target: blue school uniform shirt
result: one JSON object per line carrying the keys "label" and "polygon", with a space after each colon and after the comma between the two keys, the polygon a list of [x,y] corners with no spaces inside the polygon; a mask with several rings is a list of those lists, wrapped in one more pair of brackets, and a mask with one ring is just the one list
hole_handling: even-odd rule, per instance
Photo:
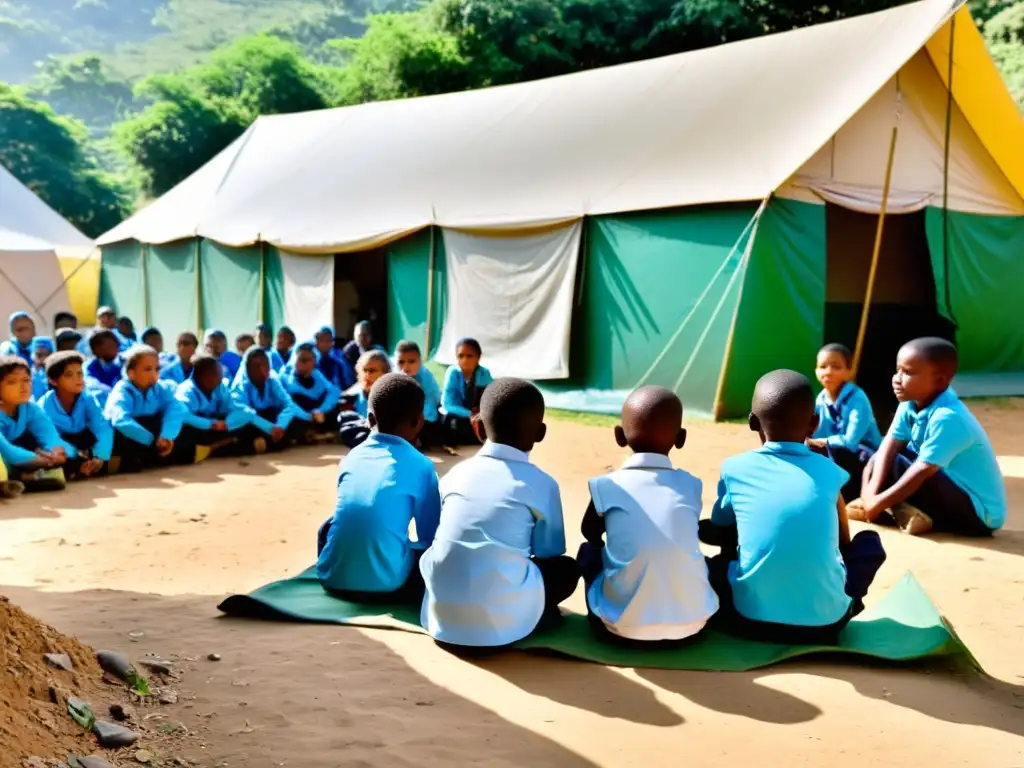
{"label": "blue school uniform shirt", "polygon": [[215,421],[223,420],[229,432],[251,423],[254,412],[241,406],[235,402],[227,385],[222,380],[208,396],[196,383],[194,379],[190,378],[176,387],[175,398],[185,406],[184,423],[200,430],[211,430]]}
{"label": "blue school uniform shirt", "polygon": [[77,434],[89,429],[96,441],[91,450],[91,456],[108,462],[112,454],[114,434],[112,426],[104,417],[103,412],[99,404],[91,393],[85,392],[76,397],[70,413],[66,411],[58,398],[56,391],[51,390],[41,401],[40,406],[61,437],[63,446],[69,457],[74,459],[78,454],[77,448],[62,439],[66,436]]}
{"label": "blue school uniform shirt", "polygon": [[870,401],[862,389],[852,382],[847,382],[841,390],[835,402],[831,401],[827,390],[822,390],[816,398],[816,410],[820,423],[812,438],[824,439],[829,446],[855,451],[862,445],[877,450],[881,443],[881,435],[875,419]]}
{"label": "blue school uniform shirt", "polygon": [[[296,416],[297,408],[278,378],[272,371],[261,389],[255,386],[249,378],[247,363],[248,352],[230,388],[232,398],[239,407],[250,409],[253,413],[251,423],[265,433],[269,435],[275,426],[286,430]],[[259,411],[274,410],[279,412],[274,423],[259,416]]]}
{"label": "blue school uniform shirt", "polygon": [[414,377],[421,386],[424,392],[425,397],[424,408],[424,419],[428,422],[437,422],[439,418],[439,412],[441,401],[441,391],[437,381],[433,374],[426,367],[421,365]]}
{"label": "blue school uniform shirt", "polygon": [[[290,396],[303,396],[320,403],[315,409],[325,413],[332,410],[337,405],[341,395],[341,390],[334,384],[328,381],[315,367],[311,376],[304,380],[300,377],[293,368],[289,367],[279,378],[283,386]],[[307,411],[296,402],[295,407],[296,417],[306,421],[312,420],[311,411]]]}
{"label": "blue school uniform shirt", "polygon": [[285,367],[286,363],[276,348],[271,347],[269,348],[264,348],[264,350],[267,354],[273,371],[278,372]]}
{"label": "blue school uniform shirt", "polygon": [[242,361],[242,357],[235,352],[227,350],[218,358],[226,372],[226,377],[230,382],[235,378],[239,371]]}
{"label": "blue school uniform shirt", "polygon": [[34,452],[22,448],[13,444],[26,433],[32,435],[43,450],[50,451],[63,445],[54,426],[37,403],[29,402],[17,407],[13,417],[0,410],[0,458],[10,468],[33,461],[36,457]]}
{"label": "blue school uniform shirt", "polygon": [[[148,446],[158,438],[174,441],[180,434],[186,413],[185,406],[175,398],[175,386],[170,382],[158,381],[151,387],[144,391],[139,390],[129,379],[123,379],[114,386],[107,400],[104,411],[105,418],[110,422],[113,428],[135,442]],[[135,420],[136,418],[160,415],[162,420],[159,435],[155,436]]]}
{"label": "blue school uniform shirt", "polygon": [[947,389],[926,408],[919,410],[914,402],[900,403],[888,434],[896,441],[904,442],[920,461],[939,467],[972,499],[977,516],[990,530],[997,530],[1006,522],[1007,506],[1005,486],[995,454],[982,426],[952,390]]}
{"label": "blue school uniform shirt", "polygon": [[85,376],[92,379],[106,387],[112,388],[123,378],[123,362],[119,356],[112,361],[108,363],[98,358],[93,358],[88,361],[85,366],[84,371]]}
{"label": "blue school uniform shirt", "polygon": [[613,634],[635,640],[678,640],[697,634],[718,608],[718,599],[709,582],[706,561],[700,549],[698,522],[701,512],[702,481],[682,469],[674,469],[668,456],[641,452],[628,458],[620,470],[591,480],[589,484],[594,509],[605,520],[605,544],[602,555],[604,568],[587,590],[588,606]]}
{"label": "blue school uniform shirt", "polygon": [[739,544],[739,560],[730,563],[728,574],[736,610],[745,618],[795,626],[828,626],[844,618],[852,602],[845,590],[846,570],[839,548],[838,496],[849,477],[847,472],[801,443],[767,442],[759,449],[728,458],[722,464],[717,500],[710,516],[713,523],[723,526],[736,525]]}
{"label": "blue school uniform shirt", "polygon": [[[322,584],[333,589],[372,592],[389,592],[399,589],[405,582],[414,566],[414,549],[425,549],[432,543],[440,516],[440,499],[437,476],[433,463],[402,438],[373,431],[363,444],[355,448],[341,461],[337,489],[337,503],[326,544],[317,562],[317,573]],[[410,520],[415,520],[417,543],[409,542]]]}
{"label": "blue school uniform shirt", "polygon": [[464,646],[487,647],[504,645],[522,639],[535,629],[544,610],[544,581],[531,556],[546,558],[565,554],[565,532],[557,481],[529,462],[528,454],[509,446],[487,442],[475,456],[454,467],[440,482],[442,517],[434,542],[423,556],[420,568],[427,588],[420,616],[423,627],[437,640]]}
{"label": "blue school uniform shirt", "polygon": [[31,366],[33,362],[32,357],[32,343],[25,345],[21,344],[17,339],[13,337],[0,343],[0,355],[21,357]]}
{"label": "blue school uniform shirt", "polygon": [[354,369],[342,358],[333,354],[323,355],[318,352],[317,367],[320,373],[330,382],[342,391],[350,387],[356,382],[356,375]]}
{"label": "blue school uniform shirt", "polygon": [[187,374],[180,358],[175,357],[173,361],[169,362],[166,366],[161,368],[160,375],[160,379],[173,382],[176,384],[180,384],[189,379],[191,372],[191,367]]}
{"label": "blue school uniform shirt", "polygon": [[49,381],[44,368],[32,368],[32,399],[37,402],[41,400],[50,389]]}
{"label": "blue school uniform shirt", "polygon": [[353,405],[354,410],[365,420],[368,416],[368,395],[361,389],[359,389],[354,400]]}
{"label": "blue school uniform shirt", "polygon": [[[473,404],[467,402],[467,391],[466,382],[461,370],[456,366],[451,366],[446,373],[440,411],[441,415],[450,415],[466,419],[471,418]],[[486,386],[494,381],[489,370],[482,366],[478,366],[474,374],[474,380],[477,392],[481,392]]]}

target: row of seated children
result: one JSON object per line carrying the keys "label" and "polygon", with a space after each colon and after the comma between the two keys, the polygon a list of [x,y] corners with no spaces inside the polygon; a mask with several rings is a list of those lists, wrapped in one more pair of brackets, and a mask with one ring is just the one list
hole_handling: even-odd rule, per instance
{"label": "row of seated children", "polygon": [[[669,452],[686,444],[681,402],[672,391],[647,386],[629,395],[614,437],[633,452],[620,469],[590,481],[591,502],[581,524],[584,541],[575,558],[567,557],[559,489],[554,479],[530,463],[529,452],[545,435],[543,396],[531,383],[500,378],[484,390],[479,411],[485,443],[476,456],[456,466],[439,482],[432,464],[412,447],[423,424],[424,392],[412,378],[386,374],[374,384],[369,397],[370,437],[341,461],[335,512],[319,531],[317,573],[326,591],[350,601],[419,604],[422,624],[437,642],[456,652],[473,654],[502,648],[559,619],[558,604],[572,594],[582,576],[591,628],[601,641],[635,647],[675,646],[693,641],[707,625],[753,640],[799,644],[829,644],[858,612],[885,555],[878,532],[866,529],[851,537],[842,490],[851,476],[821,449],[818,413],[811,383],[799,373],[779,369],[762,377],[755,386],[749,422],[761,446],[724,461],[710,518],[701,521],[701,480],[672,465]],[[960,495],[970,498],[978,524],[959,529],[966,533],[997,528],[1006,505],[1001,478],[985,433],[949,387],[956,368],[956,347],[939,339],[918,339],[901,349],[893,388],[902,403],[895,422],[863,474],[862,509],[910,504],[939,529],[960,518]],[[698,541],[719,548],[719,555],[704,559]],[[839,401],[847,384],[830,389],[827,402]]]}

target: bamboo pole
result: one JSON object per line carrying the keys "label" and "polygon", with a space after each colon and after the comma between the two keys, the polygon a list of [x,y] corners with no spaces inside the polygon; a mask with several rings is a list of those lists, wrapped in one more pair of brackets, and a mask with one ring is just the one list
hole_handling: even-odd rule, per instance
{"label": "bamboo pole", "polygon": [[202,286],[201,277],[201,238],[196,237],[194,247],[195,290],[196,308],[196,332],[197,336],[202,334],[203,330]]}
{"label": "bamboo pole", "polygon": [[260,266],[259,285],[260,287],[258,316],[260,324],[265,322],[265,304],[266,282],[266,242],[260,241]]}
{"label": "bamboo pole", "polygon": [[884,229],[895,152],[898,133],[898,111],[897,114],[897,124],[893,126],[885,174],[876,233],[864,300],[852,363],[852,375],[856,378],[862,354],[874,288]]}
{"label": "bamboo pole", "polygon": [[424,349],[422,353],[425,358],[429,358],[431,353],[432,331],[432,320],[434,300],[434,276],[436,261],[436,225],[430,225],[430,242],[427,283],[427,304],[426,315]]}

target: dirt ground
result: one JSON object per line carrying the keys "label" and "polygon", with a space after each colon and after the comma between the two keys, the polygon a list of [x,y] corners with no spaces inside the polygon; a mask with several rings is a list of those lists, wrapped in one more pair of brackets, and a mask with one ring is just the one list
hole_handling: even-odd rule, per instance
{"label": "dirt ground", "polygon": [[[888,530],[881,533],[890,556],[876,583],[874,599],[911,569],[990,675],[938,667],[899,668],[827,661],[795,662],[751,673],[721,674],[621,669],[514,653],[471,665],[447,655],[422,636],[377,630],[243,622],[216,617],[219,598],[298,572],[314,560],[316,527],[332,511],[338,449],[305,449],[248,462],[220,461],[171,472],[90,482],[57,494],[25,498],[0,506],[0,594],[92,646],[180,659],[186,668],[179,704],[161,709],[166,720],[183,723],[189,735],[174,754],[213,768],[376,766],[658,766],[732,764],[947,766],[1024,766],[1024,401],[1001,401],[975,406],[997,449],[1009,492],[1011,509],[1007,527],[990,541],[916,540]],[[575,551],[588,478],[618,465],[624,455],[607,430],[556,420],[533,458],[561,484],[570,551]],[[704,480],[705,511],[710,509],[721,459],[754,446],[756,438],[739,425],[689,424],[689,444],[674,460]],[[580,589],[569,607],[583,610]]]}

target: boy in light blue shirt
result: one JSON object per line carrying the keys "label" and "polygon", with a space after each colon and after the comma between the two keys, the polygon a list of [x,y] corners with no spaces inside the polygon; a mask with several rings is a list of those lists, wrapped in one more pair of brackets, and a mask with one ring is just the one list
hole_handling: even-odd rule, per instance
{"label": "boy in light blue shirt", "polygon": [[419,346],[415,341],[403,340],[396,345],[395,355],[397,368],[403,373],[414,378],[420,385],[424,392],[424,425],[420,435],[420,445],[425,449],[443,443],[439,410],[441,397],[440,388],[434,375],[423,364],[422,354]]}
{"label": "boy in light blue shirt", "polygon": [[99,474],[108,465],[113,468],[112,454],[114,435],[112,427],[105,419],[101,408],[92,394],[85,391],[84,358],[76,351],[55,352],[47,361],[47,375],[51,389],[40,402],[40,407],[57,430],[68,458],[65,473],[69,480],[77,476],[87,477]]}
{"label": "boy in light blue shirt", "polygon": [[868,522],[896,522],[907,534],[920,535],[933,531],[986,537],[1004,524],[1007,510],[1006,489],[996,457],[982,426],[949,386],[958,368],[958,354],[955,345],[941,338],[920,338],[907,343],[900,349],[892,387],[900,405],[880,449],[865,468],[862,497],[848,507],[852,518]]}
{"label": "boy in light blue shirt", "polygon": [[[183,332],[178,335],[176,342],[176,355],[161,365],[160,378],[180,385],[189,378],[192,372],[192,360],[198,349],[198,340],[194,333],[188,332]],[[225,373],[222,365],[221,371],[223,377]]]}
{"label": "boy in light blue shirt", "polygon": [[819,421],[817,429],[807,443],[812,449],[829,457],[850,474],[850,478],[843,489],[843,499],[850,500],[859,497],[863,470],[869,459],[879,447],[882,438],[876,422],[871,404],[865,392],[852,381],[852,353],[844,345],[833,343],[824,346],[819,350],[816,361],[816,377],[823,388],[816,399],[816,409]]}
{"label": "boy in light blue shirt", "polygon": [[779,369],[763,376],[756,384],[748,425],[759,434],[762,448],[729,458],[722,465],[717,498],[709,522],[701,524],[701,537],[706,543],[722,547],[722,553],[709,562],[712,583],[719,595],[721,607],[715,621],[727,632],[761,641],[790,644],[832,644],[851,618],[863,609],[863,598],[885,558],[879,535],[873,531],[860,532],[851,541],[844,503],[840,492],[849,475],[842,469],[804,444],[817,427],[814,394],[809,381],[799,373]]}
{"label": "boy in light blue shirt", "polygon": [[182,435],[185,440],[196,446],[196,462],[201,461],[212,455],[230,455],[252,452],[251,422],[255,412],[240,406],[232,399],[230,391],[222,376],[222,365],[213,355],[200,353],[192,358],[192,372],[188,379],[177,386],[175,396],[186,408]]}
{"label": "boy in light blue shirt", "polygon": [[[373,430],[367,439],[342,459],[338,480],[336,509],[333,518],[322,526],[319,534],[317,572],[324,589],[345,599],[365,603],[402,603],[419,606],[425,589],[418,565],[424,550],[433,542],[441,511],[437,476],[432,462],[417,451],[413,445],[422,426],[423,391],[414,380],[399,374],[388,374],[379,379],[371,389],[369,422]],[[417,541],[409,541],[409,522],[415,521]]]}
{"label": "boy in light blue shirt", "polygon": [[296,420],[296,406],[271,368],[268,354],[261,347],[253,346],[246,353],[239,371],[230,388],[232,397],[238,406],[251,412],[251,423],[262,434],[255,442],[255,451],[260,454],[269,449],[278,450],[288,447],[298,436]]}
{"label": "boy in light blue shirt", "polygon": [[633,454],[618,471],[590,480],[591,501],[581,525],[585,540],[577,556],[586,586],[589,624],[597,639],[617,645],[648,647],[675,646],[695,638],[718,608],[718,599],[709,582],[707,566],[698,540],[702,482],[686,471],[673,468],[668,452],[685,444],[687,431],[681,427],[684,406],[673,392],[662,387],[648,386],[632,392],[622,408],[622,424],[614,429],[617,445],[631,447]]}
{"label": "boy in light blue shirt", "polygon": [[487,441],[476,456],[454,467],[441,481],[442,514],[437,536],[419,564],[427,590],[420,615],[423,627],[441,646],[458,653],[475,653],[497,650],[528,636],[542,623],[555,623],[561,617],[557,606],[575,591],[580,572],[575,559],[565,556],[564,524],[558,486],[554,479],[530,463],[529,452],[545,435],[543,395],[529,382],[509,378],[496,381],[483,393],[481,415]]}
{"label": "boy in light blue shirt", "polygon": [[336,436],[338,431],[339,402],[341,395],[341,389],[326,378],[317,368],[319,353],[314,342],[304,342],[295,348],[290,362],[278,375],[282,384],[295,404],[295,417],[306,423],[307,435],[317,434],[325,436]]}
{"label": "boy in light blue shirt", "polygon": [[66,462],[67,454],[55,429],[38,404],[31,401],[31,377],[28,363],[21,356],[1,356],[0,361],[0,458],[5,466],[4,495],[10,495],[5,481],[9,479],[19,484],[21,489],[36,490],[57,490],[63,488],[65,479],[61,468]]}

